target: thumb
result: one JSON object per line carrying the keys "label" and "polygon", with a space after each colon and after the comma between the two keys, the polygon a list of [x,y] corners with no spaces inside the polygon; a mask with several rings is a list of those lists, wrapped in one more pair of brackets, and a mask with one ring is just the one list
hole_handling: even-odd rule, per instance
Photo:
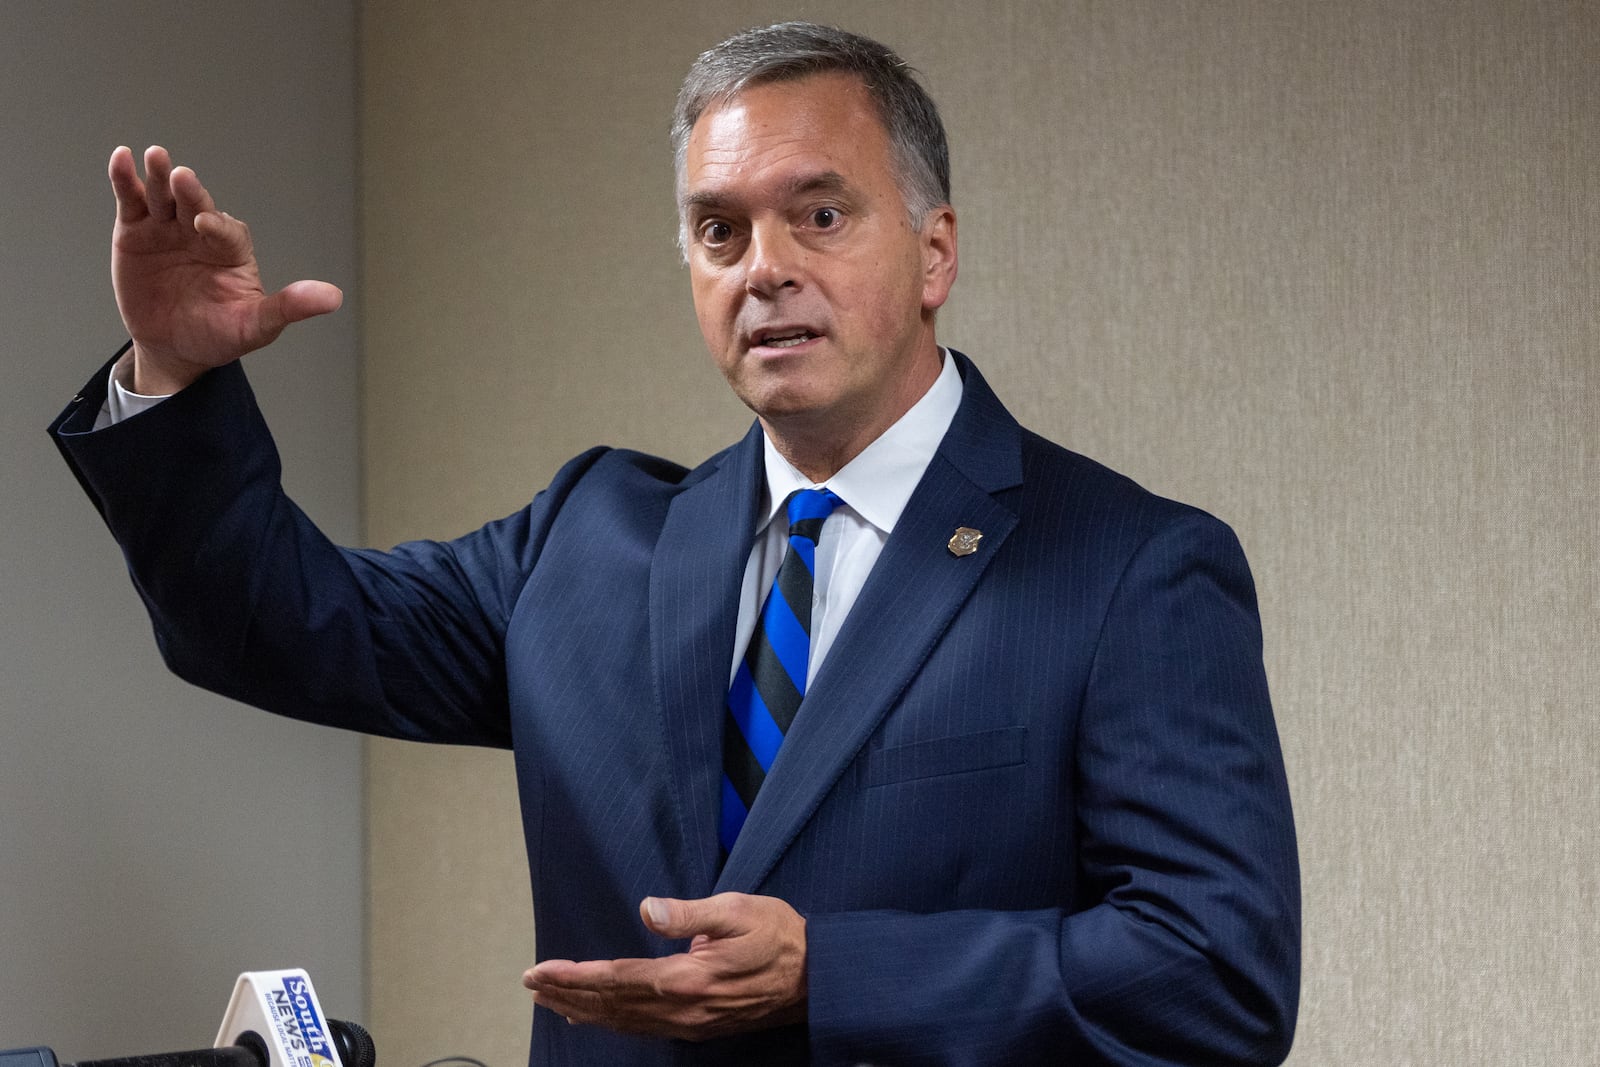
{"label": "thumb", "polygon": [[258,328],[264,337],[273,338],[289,324],[337,310],[342,304],[343,296],[342,291],[329,283],[317,281],[296,281],[271,296],[263,298],[259,306]]}
{"label": "thumb", "polygon": [[339,288],[327,282],[305,280],[291,283],[273,297],[277,301],[285,323],[291,323],[315,316],[333,312],[342,305],[343,293]]}
{"label": "thumb", "polygon": [[715,937],[731,936],[739,932],[734,922],[728,893],[698,900],[647,897],[641,902],[640,911],[646,926],[661,936],[675,939],[688,938],[703,934]]}

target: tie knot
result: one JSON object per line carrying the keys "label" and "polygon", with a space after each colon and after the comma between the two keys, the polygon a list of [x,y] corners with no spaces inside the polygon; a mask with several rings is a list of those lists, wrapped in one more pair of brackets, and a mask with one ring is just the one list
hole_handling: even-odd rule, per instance
{"label": "tie knot", "polygon": [[841,499],[829,489],[801,489],[791,494],[785,504],[790,526],[790,537],[802,536],[814,543],[818,541],[823,523],[833,510],[842,503]]}

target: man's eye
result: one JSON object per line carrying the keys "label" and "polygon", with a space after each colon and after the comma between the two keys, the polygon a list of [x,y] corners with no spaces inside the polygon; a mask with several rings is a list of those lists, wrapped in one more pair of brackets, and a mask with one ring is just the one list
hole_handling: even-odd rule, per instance
{"label": "man's eye", "polygon": [[702,225],[700,232],[702,242],[708,245],[718,245],[730,240],[733,235],[732,227],[725,222],[713,221]]}
{"label": "man's eye", "polygon": [[820,229],[827,229],[836,226],[840,220],[837,210],[830,208],[819,208],[814,211],[811,217],[813,225]]}

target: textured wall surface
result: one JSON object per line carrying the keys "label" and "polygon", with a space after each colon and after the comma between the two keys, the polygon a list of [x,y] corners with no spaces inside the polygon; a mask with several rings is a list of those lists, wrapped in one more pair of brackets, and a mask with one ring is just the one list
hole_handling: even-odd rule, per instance
{"label": "textured wall surface", "polygon": [[[262,4],[56,1],[0,3],[0,183],[9,191],[0,203],[0,524],[0,1049],[46,1044],[69,1062],[206,1046],[212,1042],[240,970],[305,966],[329,1012],[359,1019],[363,1013],[361,741],[272,717],[192,689],[166,672],[116,546],[44,432],[47,423],[124,340],[107,270],[114,208],[105,168],[114,146],[162,143],[198,172],[224,208],[251,223],[271,284],[322,276],[352,290],[355,277],[355,5],[307,0]],[[346,312],[298,329],[247,364],[262,406],[280,434],[287,487],[334,537],[358,534],[357,313]]]}
{"label": "textured wall surface", "polygon": [[[675,253],[664,125],[678,78],[697,51],[742,26],[800,14],[884,37],[927,75],[952,137],[963,268],[940,338],[969,352],[1026,424],[1234,524],[1256,569],[1304,862],[1306,972],[1295,1064],[1531,1064],[1588,1062],[1600,1037],[1595,931],[1600,925],[1600,656],[1600,456],[1600,134],[1600,7],[1589,3],[1411,2],[738,3],[369,5],[363,28],[366,510],[371,541],[456,533],[523,504],[565,458],[593,442],[626,444],[694,462],[746,425],[703,354]],[[506,1064],[523,1055],[528,1007],[516,979],[531,957],[532,930],[508,758],[380,744],[369,759],[373,1027],[409,1059],[461,1051]]]}

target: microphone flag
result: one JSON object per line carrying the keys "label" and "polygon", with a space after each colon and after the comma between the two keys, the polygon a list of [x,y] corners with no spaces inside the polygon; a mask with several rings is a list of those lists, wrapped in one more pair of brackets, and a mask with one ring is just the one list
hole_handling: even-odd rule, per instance
{"label": "microphone flag", "polygon": [[242,1035],[252,1031],[265,1043],[270,1059],[270,1067],[344,1067],[308,974],[303,969],[245,972],[239,976],[215,1042],[217,1048],[240,1044]]}

